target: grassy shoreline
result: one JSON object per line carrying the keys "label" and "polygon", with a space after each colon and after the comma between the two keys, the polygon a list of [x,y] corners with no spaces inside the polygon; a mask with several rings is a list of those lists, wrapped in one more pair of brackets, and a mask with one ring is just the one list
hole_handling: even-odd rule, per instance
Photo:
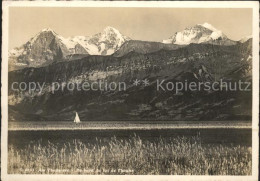
{"label": "grassy shoreline", "polygon": [[9,146],[8,157],[8,173],[12,174],[99,174],[112,175],[125,174],[129,175],[133,174],[144,175],[150,174],[175,175],[250,175],[252,171],[252,162],[251,158],[252,152],[251,147],[236,145],[238,146],[215,144],[201,144],[201,139],[199,136],[187,137],[176,137],[166,141],[164,138],[160,138],[159,141],[144,141],[139,137],[135,135],[127,139],[121,139],[114,137],[105,142],[101,139],[96,139],[96,142],[91,144],[82,143],[81,141],[76,139],[61,145],[54,144],[50,142],[44,146],[40,141],[31,143],[23,149],[18,150],[12,145]]}
{"label": "grassy shoreline", "polygon": [[68,122],[62,121],[64,122],[10,122],[8,126],[8,131],[34,131],[57,130],[109,130],[107,129],[114,130],[139,130],[162,129],[218,129],[252,129],[252,123],[245,121],[237,121],[239,122],[231,121],[201,121],[197,122],[191,121],[181,121],[183,122],[177,121],[131,121],[127,122],[121,121],[103,121],[99,122],[95,121],[88,121],[84,122],[84,121],[79,124],[75,124],[72,122]]}

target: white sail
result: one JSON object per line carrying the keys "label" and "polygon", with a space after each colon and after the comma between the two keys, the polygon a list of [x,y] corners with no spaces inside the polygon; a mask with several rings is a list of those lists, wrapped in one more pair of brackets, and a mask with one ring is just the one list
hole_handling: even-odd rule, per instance
{"label": "white sail", "polygon": [[80,120],[78,115],[76,111],[76,115],[74,121],[76,123],[80,123]]}

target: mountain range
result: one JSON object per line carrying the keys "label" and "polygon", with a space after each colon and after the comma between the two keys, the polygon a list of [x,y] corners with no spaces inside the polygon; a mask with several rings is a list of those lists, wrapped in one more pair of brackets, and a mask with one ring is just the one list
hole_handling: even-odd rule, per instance
{"label": "mountain range", "polygon": [[9,71],[20,69],[27,67],[39,67],[48,65],[54,62],[68,60],[73,60],[73,59],[90,55],[103,55],[105,56],[114,54],[114,56],[122,56],[132,51],[139,53],[149,53],[158,51],[162,49],[169,50],[173,50],[194,43],[198,44],[203,43],[209,44],[224,45],[228,46],[237,44],[238,42],[245,41],[247,37],[243,38],[239,41],[230,40],[225,34],[218,30],[208,23],[194,25],[195,26],[176,33],[168,39],[161,42],[163,43],[133,40],[126,36],[121,34],[118,30],[112,27],[106,27],[103,31],[92,36],[77,36],[65,38],[58,34],[50,28],[44,29],[29,40],[28,42],[21,46],[13,49],[9,51]]}
{"label": "mountain range", "polygon": [[[133,40],[123,35],[113,28],[109,27],[102,32],[90,37],[74,37],[65,39],[50,29],[43,30],[24,45],[10,52],[9,67],[9,90],[8,94],[9,114],[9,121],[72,121],[77,111],[82,121],[95,120],[177,120],[190,121],[204,120],[208,121],[215,120],[251,120],[252,91],[222,91],[208,90],[198,91],[183,90],[176,94],[170,91],[156,90],[156,80],[162,80],[166,82],[211,82],[209,83],[224,81],[234,83],[240,81],[252,82],[252,37],[247,37],[237,41],[230,40],[222,32],[207,24],[195,26],[176,33],[167,40],[160,42],[152,42]],[[125,82],[127,86],[125,91],[82,91],[72,90],[58,91],[53,94],[50,88],[53,81],[62,84],[77,83],[81,85],[85,82],[94,82],[98,80],[105,82]],[[45,83],[44,91],[38,94],[32,95],[27,91],[19,91],[11,89],[12,82],[36,82],[40,84]],[[150,81],[148,86],[141,84],[132,86],[135,79]]]}
{"label": "mountain range", "polygon": [[131,39],[121,34],[116,28],[107,27],[100,33],[96,34],[92,36],[77,36],[73,37],[65,38],[59,35],[50,28],[44,29],[32,38],[25,44],[20,47],[13,49],[9,52],[10,70],[23,68],[26,67],[37,67],[44,66],[59,60],[68,59],[78,54],[85,55],[110,55],[120,48],[122,44]]}

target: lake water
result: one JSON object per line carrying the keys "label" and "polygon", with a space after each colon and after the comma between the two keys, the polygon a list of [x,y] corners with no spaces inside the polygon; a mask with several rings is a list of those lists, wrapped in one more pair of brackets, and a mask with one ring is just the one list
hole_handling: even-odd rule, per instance
{"label": "lake water", "polygon": [[79,130],[75,130],[37,131],[9,131],[8,136],[8,140],[9,144],[19,149],[23,148],[30,143],[41,140],[43,145],[48,143],[48,141],[58,145],[62,145],[67,142],[73,141],[75,139],[81,140],[84,143],[91,144],[96,142],[96,139],[100,139],[104,141],[104,142],[108,141],[111,137],[115,136],[119,139],[128,139],[135,134],[141,138],[142,140],[157,141],[160,137],[167,140],[168,139],[179,136],[183,136],[187,137],[198,136],[201,138],[202,144],[219,144],[232,145],[251,146],[252,142],[252,129],[223,129],[217,128],[219,129],[162,129],[140,130]]}

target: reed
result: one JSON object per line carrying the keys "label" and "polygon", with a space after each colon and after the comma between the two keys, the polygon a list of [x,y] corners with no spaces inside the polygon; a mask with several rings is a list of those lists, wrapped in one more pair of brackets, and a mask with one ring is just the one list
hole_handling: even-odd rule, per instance
{"label": "reed", "polygon": [[193,137],[179,137],[166,139],[161,137],[156,141],[145,141],[135,135],[127,139],[119,139],[115,137],[111,137],[108,142],[97,138],[95,144],[84,143],[79,140],[74,140],[63,145],[57,145],[50,142],[44,144],[40,141],[29,144],[23,149],[17,149],[11,145],[9,146],[8,159],[8,172],[11,174],[17,173],[26,174],[110,174],[114,175],[119,174],[135,174],[142,175],[151,174],[192,175],[251,175],[252,163],[251,156],[252,152],[251,147],[242,146],[202,144],[199,136]]}

